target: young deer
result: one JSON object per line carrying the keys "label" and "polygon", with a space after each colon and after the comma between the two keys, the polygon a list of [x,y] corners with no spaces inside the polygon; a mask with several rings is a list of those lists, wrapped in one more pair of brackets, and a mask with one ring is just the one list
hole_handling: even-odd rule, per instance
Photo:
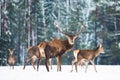
{"label": "young deer", "polygon": [[[28,55],[26,59],[25,60],[23,69],[25,69],[26,64],[31,61],[31,63],[34,69],[36,69],[34,65],[34,64],[36,60],[37,59],[38,59],[37,68],[37,72],[39,68],[39,65],[42,59],[45,58],[44,47],[45,49],[46,43],[45,41],[41,43],[37,46],[33,46],[28,48]],[[52,70],[52,63],[51,58],[49,61],[51,68]]]}
{"label": "young deer", "polygon": [[77,73],[77,65],[80,64],[85,64],[86,67],[85,72],[87,72],[88,64],[90,61],[94,67],[95,71],[97,72],[94,61],[95,58],[101,54],[99,53],[104,53],[104,50],[101,44],[95,49],[93,50],[74,50],[73,53],[75,58],[72,62],[72,68],[71,73],[73,70],[73,66],[75,63],[75,68]]}
{"label": "young deer", "polygon": [[82,30],[83,29],[83,25],[81,28],[79,31],[80,32],[78,32],[74,35],[70,35],[67,33],[61,31],[60,28],[59,24],[60,23],[56,22],[54,23],[58,30],[65,35],[66,39],[67,40],[55,39],[48,42],[47,43],[47,44],[44,51],[45,51],[45,57],[46,55],[45,63],[47,71],[49,72],[48,62],[50,58],[56,57],[54,58],[56,58],[57,66],[57,71],[61,71],[61,59],[62,55],[63,55],[69,50],[71,50],[74,44],[75,39],[76,39]]}
{"label": "young deer", "polygon": [[14,49],[7,49],[9,50],[8,63],[10,65],[10,69],[12,65],[12,69],[14,69],[14,64],[15,66],[16,59],[13,53],[14,53]]}

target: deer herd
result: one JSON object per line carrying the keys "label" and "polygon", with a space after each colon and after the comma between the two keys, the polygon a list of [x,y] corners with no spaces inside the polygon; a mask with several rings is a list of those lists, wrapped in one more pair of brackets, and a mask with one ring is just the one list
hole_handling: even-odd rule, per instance
{"label": "deer herd", "polygon": [[[64,34],[66,38],[65,40],[57,39],[52,39],[52,40],[47,42],[45,41],[41,42],[39,45],[33,46],[28,48],[28,54],[26,59],[25,59],[23,68],[24,70],[27,63],[28,65],[28,62],[31,62],[31,66],[32,65],[34,69],[36,69],[34,64],[35,64],[36,59],[37,61],[37,71],[39,70],[39,66],[41,62],[42,59],[45,59],[45,65],[48,72],[51,70],[49,70],[49,66],[50,64],[50,69],[52,69],[52,58],[56,58],[57,70],[57,71],[61,71],[61,60],[63,59],[61,59],[63,55],[67,53],[67,51],[69,51],[73,48],[75,40],[79,37],[78,36],[83,30],[85,26],[85,24],[82,25],[79,31],[74,34],[71,35],[66,32],[61,31],[59,22],[55,21],[54,24],[57,29],[63,34]],[[103,48],[101,43],[100,45],[99,43],[98,47],[95,48],[97,49],[91,50],[83,50],[79,49],[73,50],[73,54],[74,58],[71,63],[72,63],[72,68],[71,73],[73,70],[73,65],[75,65],[75,69],[77,73],[77,65],[84,65],[86,66],[85,71],[86,73],[87,71],[89,62],[91,62],[91,63],[94,67],[95,71],[97,72],[94,61],[95,58],[101,54],[99,53],[105,53]],[[16,59],[13,53],[14,53],[14,49],[8,49],[10,54],[9,55],[7,61],[8,59],[8,64],[9,64],[11,68],[11,65],[13,70],[14,68],[14,64],[15,66]]]}

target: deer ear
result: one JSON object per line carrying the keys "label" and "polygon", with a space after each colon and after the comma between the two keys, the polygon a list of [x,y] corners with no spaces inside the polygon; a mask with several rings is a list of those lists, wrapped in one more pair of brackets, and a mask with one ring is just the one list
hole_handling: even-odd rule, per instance
{"label": "deer ear", "polygon": [[8,49],[9,51],[11,50],[9,49]]}

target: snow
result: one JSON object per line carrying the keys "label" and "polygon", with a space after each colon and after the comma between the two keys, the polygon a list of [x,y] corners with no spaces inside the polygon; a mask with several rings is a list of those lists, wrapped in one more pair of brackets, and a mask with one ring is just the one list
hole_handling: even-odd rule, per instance
{"label": "snow", "polygon": [[79,67],[78,65],[79,70],[78,68],[78,72],[75,72],[75,69],[73,72],[69,72],[71,71],[71,65],[62,65],[62,70],[61,72],[57,72],[56,67],[56,65],[53,66],[53,70],[52,70],[49,72],[47,72],[46,67],[43,65],[42,64],[39,68],[39,69],[38,73],[36,70],[34,70],[32,66],[26,66],[26,69],[25,70],[21,69],[24,67],[22,66],[15,66],[15,69],[13,70],[9,68],[11,67],[7,66],[1,66],[0,69],[0,80],[67,80],[65,79],[72,80],[120,80],[120,68],[119,64],[118,66],[113,65],[115,66],[106,65],[102,66],[104,65],[97,65],[96,67],[98,72],[95,72],[95,71],[92,65],[90,65],[88,66],[88,70],[86,74],[85,72],[85,68],[83,67]]}

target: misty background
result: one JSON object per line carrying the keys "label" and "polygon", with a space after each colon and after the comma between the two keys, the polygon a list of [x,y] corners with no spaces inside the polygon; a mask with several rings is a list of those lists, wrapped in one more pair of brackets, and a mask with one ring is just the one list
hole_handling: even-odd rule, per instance
{"label": "misty background", "polygon": [[[14,53],[16,57],[17,61],[16,65],[23,65],[25,59],[27,55],[27,48],[31,46],[34,46],[39,44],[43,41],[49,41],[52,39],[59,38],[63,40],[65,39],[65,36],[56,29],[54,25],[54,21],[57,20],[60,22],[60,26],[61,30],[70,34],[73,34],[79,30],[84,22],[86,22],[86,26],[82,33],[79,34],[79,38],[75,41],[74,48],[75,49],[95,49],[98,45],[101,42],[105,50],[105,54],[100,56],[95,59],[95,63],[101,65],[119,65],[120,63],[120,0],[0,0],[0,66],[4,66],[8,65],[7,60],[9,53],[8,49],[10,48],[15,49]],[[73,58],[72,50],[68,52],[62,57],[62,64],[69,65],[71,65],[71,62],[74,57]],[[56,64],[55,60],[53,58],[53,64]],[[44,65],[44,60],[43,63]]]}

